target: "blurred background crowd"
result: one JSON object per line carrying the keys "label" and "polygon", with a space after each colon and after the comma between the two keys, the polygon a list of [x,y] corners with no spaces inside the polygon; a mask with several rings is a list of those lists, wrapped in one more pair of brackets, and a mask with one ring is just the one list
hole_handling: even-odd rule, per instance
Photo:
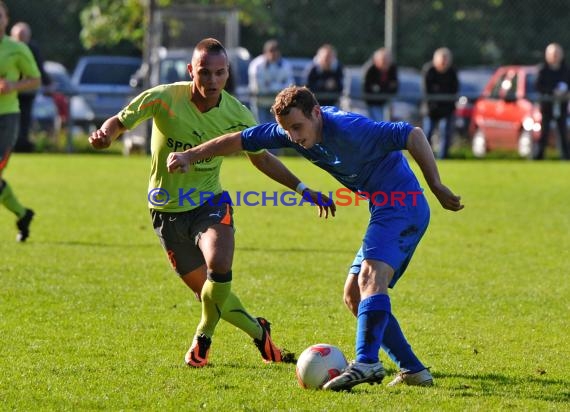
{"label": "blurred background crowd", "polygon": [[[496,0],[361,0],[356,8],[349,0],[326,0],[314,2],[304,0],[196,1],[155,0],[127,1],[86,0],[54,0],[48,4],[40,0],[8,1],[12,26],[24,22],[29,30],[28,37],[21,40],[29,44],[44,68],[42,89],[32,97],[31,132],[20,138],[17,151],[42,151],[63,135],[65,149],[73,150],[75,140],[114,113],[146,86],[188,79],[186,65],[193,51],[187,48],[203,37],[216,37],[226,45],[230,54],[232,77],[228,88],[253,110],[259,121],[272,120],[267,109],[276,91],[291,83],[310,86],[323,105],[336,105],[346,110],[362,113],[377,120],[404,121],[423,127],[439,158],[485,156],[493,152],[538,159],[553,157],[567,159],[567,85],[570,81],[564,60],[564,49],[570,42],[568,6],[565,0],[528,1]],[[145,126],[123,138],[125,154],[145,145]]]}

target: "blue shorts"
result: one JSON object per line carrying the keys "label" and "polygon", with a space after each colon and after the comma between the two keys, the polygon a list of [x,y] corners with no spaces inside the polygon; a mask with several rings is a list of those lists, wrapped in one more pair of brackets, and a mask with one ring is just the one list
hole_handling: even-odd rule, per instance
{"label": "blue shorts", "polygon": [[428,226],[430,217],[430,209],[424,195],[416,196],[415,206],[410,202],[403,206],[388,207],[376,206],[371,202],[369,208],[371,216],[361,247],[357,253],[348,273],[356,275],[360,273],[362,261],[368,259],[381,261],[391,266],[396,271],[388,287],[392,288],[405,271],[415,250]]}

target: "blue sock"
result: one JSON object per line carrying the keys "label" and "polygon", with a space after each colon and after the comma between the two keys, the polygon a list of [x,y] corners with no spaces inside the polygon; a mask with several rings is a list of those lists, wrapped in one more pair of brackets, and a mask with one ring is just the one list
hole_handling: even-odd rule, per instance
{"label": "blue sock", "polygon": [[373,363],[380,361],[378,356],[381,344],[383,340],[384,331],[388,322],[391,309],[390,299],[388,295],[383,294],[379,294],[368,297],[360,302],[358,310],[356,340],[356,362]]}
{"label": "blue sock", "polygon": [[390,313],[388,323],[383,334],[382,348],[394,362],[401,371],[413,373],[423,370],[425,367],[416,356],[412,350],[401,329],[398,322],[394,316]]}

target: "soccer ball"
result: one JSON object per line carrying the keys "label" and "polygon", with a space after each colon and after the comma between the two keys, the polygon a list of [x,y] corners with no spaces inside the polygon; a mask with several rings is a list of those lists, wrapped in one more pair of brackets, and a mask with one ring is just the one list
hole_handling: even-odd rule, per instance
{"label": "soccer ball", "polygon": [[347,361],[344,355],[340,349],[332,345],[320,343],[309,347],[302,352],[298,359],[296,366],[296,374],[299,385],[304,388],[309,389],[319,389],[327,382],[331,379],[339,375],[347,365]]}

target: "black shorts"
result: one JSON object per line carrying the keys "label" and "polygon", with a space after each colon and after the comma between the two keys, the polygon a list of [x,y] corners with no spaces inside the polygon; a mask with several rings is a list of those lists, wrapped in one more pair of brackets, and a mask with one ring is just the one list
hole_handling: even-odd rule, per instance
{"label": "black shorts", "polygon": [[18,136],[20,121],[20,113],[11,113],[0,115],[0,173],[7,166],[8,160],[15,144]]}
{"label": "black shorts", "polygon": [[175,213],[171,212],[164,212],[152,209],[150,211],[154,229],[165,251],[174,270],[181,276],[185,275],[191,271],[203,265],[205,261],[202,253],[198,246],[199,237],[211,226],[217,224],[224,224],[233,227],[233,208],[229,202],[230,196],[225,193],[214,196],[211,200],[196,208],[189,211]]}

